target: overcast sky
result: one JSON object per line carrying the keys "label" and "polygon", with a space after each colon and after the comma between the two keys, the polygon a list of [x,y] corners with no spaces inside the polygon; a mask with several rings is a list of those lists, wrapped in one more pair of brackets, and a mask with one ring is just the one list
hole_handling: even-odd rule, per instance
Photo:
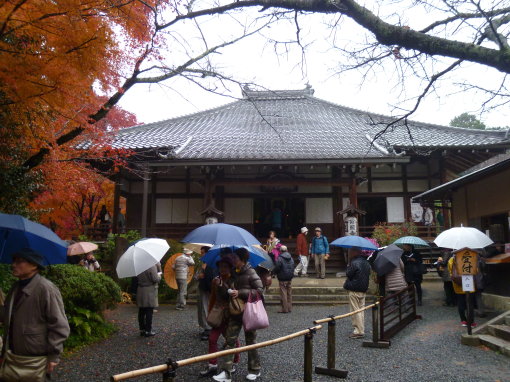
{"label": "overcast sky", "polygon": [[[389,60],[387,66],[371,72],[361,85],[363,77],[361,73],[353,71],[338,75],[338,65],[342,58],[339,52],[331,48],[332,34],[323,17],[301,17],[302,36],[305,42],[311,44],[307,47],[305,65],[301,65],[301,51],[295,47],[287,55],[281,50],[276,54],[269,38],[276,36],[282,40],[295,37],[295,28],[289,24],[272,27],[270,32],[251,37],[223,50],[221,55],[212,57],[214,66],[237,80],[256,83],[271,90],[302,89],[308,83],[314,88],[316,97],[341,105],[387,115],[397,115],[401,112],[394,107],[408,107],[413,104],[408,101],[417,95],[421,84],[410,75],[404,78],[405,85],[404,93],[392,68],[395,64],[394,59]],[[181,78],[154,85],[136,85],[122,99],[121,106],[137,115],[139,121],[147,123],[201,111],[228,103],[241,96],[241,89],[233,84],[223,97],[206,91]],[[438,92],[429,95],[412,119],[425,122],[448,125],[452,118],[464,112],[477,113],[484,98],[479,94],[462,92],[452,84],[468,79],[487,86],[498,81],[499,76],[497,71],[473,64],[464,64],[464,69],[446,82],[438,83]],[[211,44],[235,34],[236,29],[233,20],[211,18],[200,20],[200,26]],[[502,107],[480,117],[489,126],[509,126],[510,111],[508,107]],[[343,43],[357,40],[363,31],[348,20],[344,20],[341,28],[334,39]],[[203,46],[191,22],[174,31],[181,36],[185,36],[189,43],[188,50],[198,51]],[[415,18],[409,11],[406,17],[427,25],[425,19],[431,15],[421,15]],[[172,55],[166,53],[169,64],[178,64],[176,51],[172,45]],[[236,21],[244,22],[243,16],[236,16]],[[410,22],[412,28],[418,29],[421,25],[415,26]],[[246,21],[254,14],[247,14]],[[436,63],[438,70],[442,69],[441,65]]]}

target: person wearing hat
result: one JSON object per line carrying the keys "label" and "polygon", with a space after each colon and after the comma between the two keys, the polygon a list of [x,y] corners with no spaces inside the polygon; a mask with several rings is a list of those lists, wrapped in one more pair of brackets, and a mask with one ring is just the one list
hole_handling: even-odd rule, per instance
{"label": "person wearing hat", "polygon": [[174,264],[172,266],[175,272],[175,278],[177,283],[178,289],[178,297],[176,307],[177,310],[184,310],[186,302],[188,271],[189,266],[193,266],[195,264],[192,255],[193,251],[184,247],[182,255],[177,257]]}
{"label": "person wearing hat", "polygon": [[326,236],[322,235],[322,231],[320,227],[315,227],[315,237],[312,239],[310,252],[312,257],[314,260],[317,278],[324,279],[326,270],[325,267],[325,262],[327,255],[329,258],[329,246]]}
{"label": "person wearing hat", "polygon": [[294,271],[294,276],[308,277],[307,273],[309,256],[309,246],[306,237],[308,233],[307,227],[302,227],[299,234],[297,235],[296,248],[297,254],[299,259],[299,263]]}
{"label": "person wearing hat", "polygon": [[[5,329],[0,357],[3,361],[3,374],[0,378],[7,382],[20,380],[45,381],[53,371],[59,361],[59,357],[63,349],[63,344],[71,332],[65,313],[62,297],[57,287],[50,281],[39,274],[40,270],[44,268],[44,257],[31,249],[23,249],[13,255],[12,274],[19,280],[13,285],[6,298],[4,308],[0,313],[0,319],[4,324]],[[29,365],[19,363],[22,356],[24,362],[28,361]],[[19,379],[20,372],[26,377]]]}

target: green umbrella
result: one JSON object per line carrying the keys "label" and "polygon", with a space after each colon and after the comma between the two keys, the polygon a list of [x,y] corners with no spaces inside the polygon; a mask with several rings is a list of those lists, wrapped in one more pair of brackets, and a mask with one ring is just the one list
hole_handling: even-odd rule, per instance
{"label": "green umbrella", "polygon": [[428,247],[430,246],[427,242],[420,238],[415,236],[406,236],[400,238],[396,240],[393,244],[400,245],[406,244],[410,245],[419,246],[424,246]]}

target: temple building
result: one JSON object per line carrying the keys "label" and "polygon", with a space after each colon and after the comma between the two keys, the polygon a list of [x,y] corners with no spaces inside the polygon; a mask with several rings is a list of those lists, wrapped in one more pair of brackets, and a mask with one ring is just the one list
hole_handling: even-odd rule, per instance
{"label": "temple building", "polygon": [[144,236],[157,235],[179,239],[190,230],[210,219],[243,226],[263,239],[271,228],[282,238],[294,238],[301,226],[320,227],[331,240],[345,233],[345,209],[365,212],[358,214],[359,234],[369,236],[375,223],[414,220],[420,227],[422,236],[434,237],[440,229],[451,223],[450,200],[440,198],[429,204],[412,203],[412,197],[453,179],[465,170],[507,150],[510,146],[509,132],[457,128],[409,121],[393,123],[393,118],[342,106],[313,97],[313,88],[308,87],[302,90],[268,91],[245,90],[243,99],[207,111],[121,130],[114,139],[113,147],[132,150],[128,169],[122,170],[117,179],[117,198],[121,195],[127,199],[126,223],[128,228],[140,229]]}

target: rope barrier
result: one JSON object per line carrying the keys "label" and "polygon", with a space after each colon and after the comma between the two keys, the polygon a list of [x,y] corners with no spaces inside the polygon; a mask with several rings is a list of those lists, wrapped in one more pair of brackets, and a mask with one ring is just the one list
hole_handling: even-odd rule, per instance
{"label": "rope barrier", "polygon": [[175,369],[179,367],[185,366],[233,354],[240,353],[269,346],[296,338],[302,336],[310,335],[318,330],[322,329],[322,323],[330,322],[349,317],[353,315],[374,307],[378,305],[379,301],[375,303],[364,307],[355,311],[340,315],[317,320],[313,321],[316,326],[297,332],[271,340],[266,341],[255,344],[245,346],[194,357],[178,361],[169,361],[169,363],[159,365],[147,368],[135,370],[112,376],[110,380],[115,382],[149,374],[160,373],[166,372],[171,368]]}
{"label": "rope barrier", "polygon": [[379,304],[379,300],[373,304],[366,306],[355,311],[354,311],[344,314],[336,316],[331,316],[327,318],[316,320],[312,322],[315,324],[319,324],[326,323],[332,321],[349,317],[371,308]]}
{"label": "rope barrier", "polygon": [[[322,325],[316,325],[316,326],[297,332],[271,340],[266,341],[255,344],[232,349],[225,350],[205,355],[198,356],[174,362],[175,367],[180,367],[232,354],[240,353],[272,345],[290,340],[310,333],[321,329]],[[169,364],[162,364],[156,366],[132,371],[112,376],[110,380],[113,381],[119,381],[154,373],[161,373],[167,371]]]}

